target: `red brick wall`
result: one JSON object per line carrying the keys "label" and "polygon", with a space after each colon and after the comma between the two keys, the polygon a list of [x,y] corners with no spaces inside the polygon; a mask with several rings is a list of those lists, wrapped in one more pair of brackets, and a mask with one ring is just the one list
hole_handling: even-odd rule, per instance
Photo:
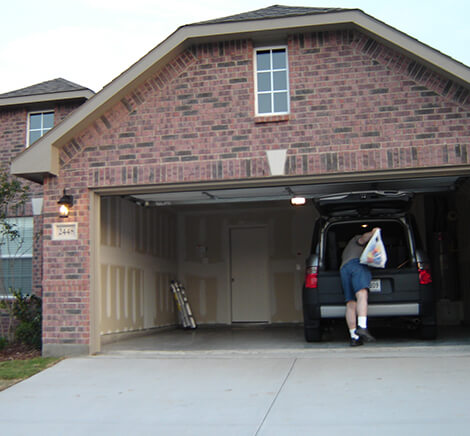
{"label": "red brick wall", "polygon": [[[343,32],[294,34],[288,41],[290,80],[291,112],[288,116],[254,118],[253,46],[250,40],[198,46],[186,51],[123,99],[65,147],[61,153],[61,172],[59,178],[46,180],[45,251],[44,285],[46,290],[45,342],[86,344],[89,337],[89,242],[88,189],[106,186],[144,185],[177,182],[259,178],[269,176],[265,150],[287,148],[286,174],[291,176],[468,164],[470,99],[468,91],[419,64],[357,32]],[[60,242],[50,241],[51,224],[56,220],[56,202],[64,186],[80,201],[73,209],[71,220],[79,222],[80,241]]]}
{"label": "red brick wall", "polygon": [[[4,170],[8,169],[13,158],[18,154],[25,149],[27,132],[27,120],[29,111],[38,110],[37,106],[25,107],[14,106],[16,107],[0,107],[0,152],[2,157],[0,165],[0,169]],[[35,239],[33,249],[33,282],[32,289],[37,295],[41,295],[42,291],[42,216],[34,217],[34,229]],[[55,102],[47,106],[48,110],[52,109],[55,113],[54,122],[56,126],[59,123],[76,108],[80,105],[78,102]],[[22,181],[29,186],[30,198],[34,197],[37,198],[42,196],[42,186],[38,184]],[[31,201],[28,201],[21,216],[32,216],[32,210]]]}
{"label": "red brick wall", "polygon": [[[31,106],[29,107],[24,106],[0,107],[0,151],[2,155],[2,159],[0,165],[1,168],[8,168],[12,159],[18,154],[24,150],[26,146],[27,128],[27,120],[29,111],[43,110],[36,107],[38,106]],[[76,102],[72,103],[67,103],[55,102],[47,106],[47,110],[54,110],[54,124],[56,125],[60,122],[75,109],[81,104]],[[33,183],[34,187],[40,186]]]}
{"label": "red brick wall", "polygon": [[44,190],[44,226],[43,243],[44,249],[43,264],[43,347],[49,344],[88,344],[90,335],[89,327],[90,321],[90,264],[89,215],[88,192],[86,187],[78,187],[87,179],[77,171],[74,178],[66,179],[73,187],[66,192],[74,195],[74,205],[67,221],[78,222],[79,236],[78,241],[52,241],[52,223],[58,222],[58,213],[57,202],[61,195],[64,185],[56,178],[50,178],[45,181]]}

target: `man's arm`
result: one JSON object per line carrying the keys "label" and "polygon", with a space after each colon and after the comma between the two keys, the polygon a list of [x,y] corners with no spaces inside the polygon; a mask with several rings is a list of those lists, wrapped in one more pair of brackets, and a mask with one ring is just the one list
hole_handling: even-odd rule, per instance
{"label": "man's arm", "polygon": [[377,228],[373,228],[370,232],[365,233],[358,239],[358,243],[361,245],[365,245],[372,237],[376,230],[380,230],[380,228],[376,227]]}

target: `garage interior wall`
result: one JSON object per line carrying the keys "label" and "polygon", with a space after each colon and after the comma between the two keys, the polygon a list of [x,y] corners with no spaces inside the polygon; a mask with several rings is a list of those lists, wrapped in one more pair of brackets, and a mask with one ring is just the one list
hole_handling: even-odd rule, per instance
{"label": "garage interior wall", "polygon": [[175,325],[177,321],[176,309],[168,283],[173,279],[183,281],[197,324],[231,324],[230,228],[264,227],[268,233],[268,286],[270,323],[302,323],[301,289],[304,278],[305,259],[308,255],[316,213],[311,205],[295,209],[288,202],[222,206],[188,206],[177,210],[166,207],[142,207],[128,200],[116,196],[101,199],[100,289],[101,300],[100,333],[104,341],[112,338],[114,334]]}
{"label": "garage interior wall", "polygon": [[101,291],[100,335],[105,335],[147,329],[175,324],[176,316],[173,298],[169,290],[169,282],[176,277],[176,217],[173,213],[161,209],[141,207],[130,201],[117,197],[101,199],[100,287]]}
{"label": "garage interior wall", "polygon": [[[268,239],[268,256],[267,263],[269,317],[268,322],[275,323],[302,323],[302,313],[301,292],[304,275],[305,260],[309,252],[314,221],[316,216],[312,206],[292,207],[287,201],[273,206],[268,202],[252,206],[229,206],[214,208],[190,208],[178,214],[178,266],[179,278],[185,283],[188,297],[197,322],[203,324],[228,324],[232,323],[231,312],[231,272],[230,229],[260,227],[267,229]],[[245,301],[248,306],[251,301]]]}

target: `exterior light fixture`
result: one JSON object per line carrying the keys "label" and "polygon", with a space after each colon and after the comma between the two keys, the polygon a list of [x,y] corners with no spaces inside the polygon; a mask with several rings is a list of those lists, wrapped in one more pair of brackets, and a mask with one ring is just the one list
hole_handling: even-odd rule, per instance
{"label": "exterior light fixture", "polygon": [[297,206],[304,205],[306,202],[306,198],[304,197],[294,196],[296,197],[292,197],[291,200],[290,199],[292,205]]}
{"label": "exterior light fixture", "polygon": [[64,187],[63,194],[63,195],[58,202],[59,206],[59,214],[60,218],[67,218],[69,215],[69,211],[70,209],[73,205],[73,197],[72,195],[68,195],[66,194],[66,190]]}

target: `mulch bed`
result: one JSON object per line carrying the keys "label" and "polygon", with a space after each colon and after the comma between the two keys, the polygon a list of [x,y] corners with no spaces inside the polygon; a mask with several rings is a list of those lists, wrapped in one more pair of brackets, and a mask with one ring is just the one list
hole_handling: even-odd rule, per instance
{"label": "mulch bed", "polygon": [[41,356],[41,351],[30,347],[23,344],[12,344],[7,346],[2,350],[0,350],[0,361],[17,360],[25,360]]}

